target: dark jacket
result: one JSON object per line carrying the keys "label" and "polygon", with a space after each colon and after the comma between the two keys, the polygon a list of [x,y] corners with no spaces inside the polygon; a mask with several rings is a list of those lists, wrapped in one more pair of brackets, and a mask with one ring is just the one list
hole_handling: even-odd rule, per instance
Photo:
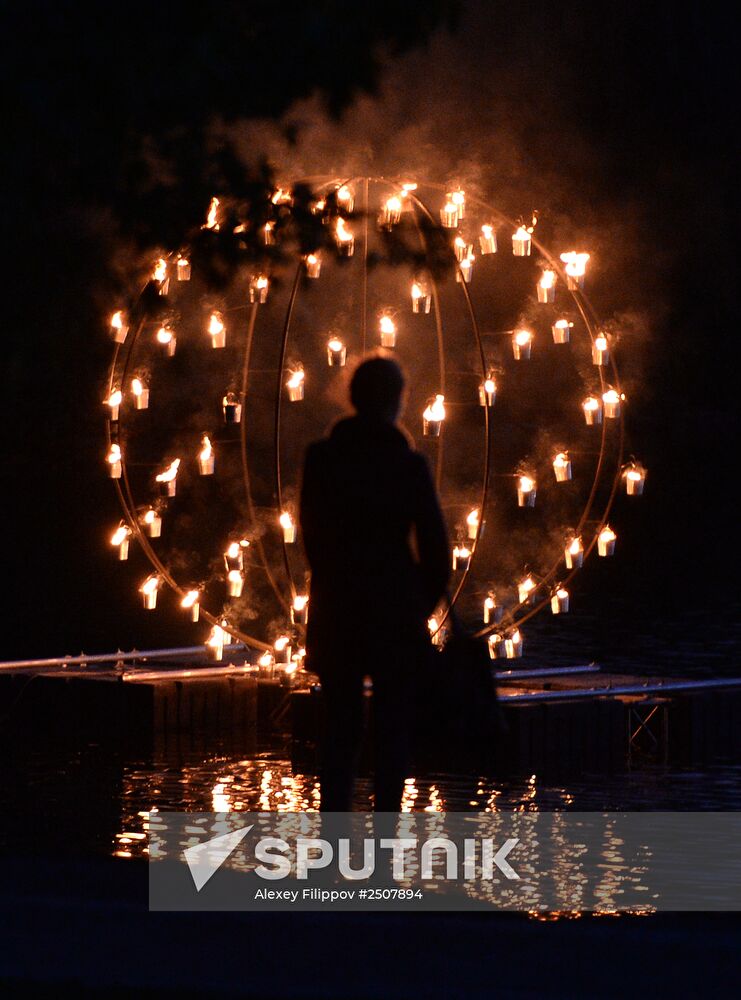
{"label": "dark jacket", "polygon": [[357,417],[340,420],[328,438],[308,446],[302,484],[300,517],[304,546],[311,570],[311,581],[307,638],[307,665],[320,673],[326,665],[339,661],[373,659],[380,651],[426,642],[426,621],[445,591],[449,577],[450,555],[445,526],[426,459],[411,448],[406,436],[393,424]]}

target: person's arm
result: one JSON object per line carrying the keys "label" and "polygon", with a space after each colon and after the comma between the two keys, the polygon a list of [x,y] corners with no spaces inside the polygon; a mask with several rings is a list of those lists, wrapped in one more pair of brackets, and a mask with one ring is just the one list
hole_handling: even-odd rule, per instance
{"label": "person's arm", "polygon": [[418,453],[414,455],[416,468],[415,529],[420,572],[426,604],[426,613],[430,615],[447,589],[450,573],[450,553],[447,532],[434,484],[425,458]]}

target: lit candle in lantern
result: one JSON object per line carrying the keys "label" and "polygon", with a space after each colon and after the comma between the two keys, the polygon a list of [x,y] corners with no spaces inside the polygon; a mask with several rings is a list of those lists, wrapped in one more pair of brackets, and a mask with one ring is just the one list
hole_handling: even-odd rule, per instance
{"label": "lit candle in lantern", "polygon": [[463,261],[472,251],[472,247],[468,244],[466,240],[459,235],[457,235],[453,241],[453,245],[456,258],[459,262]]}
{"label": "lit candle in lantern", "polygon": [[423,312],[427,314],[430,312],[431,302],[431,296],[427,287],[426,283],[420,280],[415,280],[412,284],[411,288],[412,308],[414,313],[418,313]]}
{"label": "lit candle in lantern", "polygon": [[621,408],[621,402],[624,398],[624,395],[620,394],[614,389],[610,388],[602,395],[602,399],[605,418],[610,419],[615,419],[620,416]]}
{"label": "lit candle in lantern", "polygon": [[156,339],[159,344],[166,348],[166,352],[169,357],[174,356],[176,349],[176,337],[174,332],[169,326],[162,326],[157,330]]}
{"label": "lit candle in lantern", "polygon": [[345,366],[347,353],[346,347],[342,341],[337,337],[333,337],[328,341],[327,348],[327,359],[329,367],[341,367]]}
{"label": "lit candle in lantern", "polygon": [[203,228],[218,231],[220,227],[218,223],[218,211],[220,203],[219,199],[212,196],[206,218]]}
{"label": "lit candle in lantern", "polygon": [[481,234],[479,238],[480,247],[482,255],[497,253],[497,243],[496,234],[493,226],[489,224],[485,224],[481,226]]}
{"label": "lit candle in lantern", "polygon": [[110,409],[110,421],[116,421],[119,419],[119,409],[123,398],[121,390],[118,388],[114,388],[105,403]]}
{"label": "lit candle in lantern", "polygon": [[315,253],[310,253],[305,256],[304,260],[307,278],[312,279],[318,279],[321,271],[321,259],[319,255]]}
{"label": "lit candle in lantern", "polygon": [[567,283],[569,290],[575,290],[583,288],[586,265],[590,258],[588,253],[572,251],[561,254],[561,260],[565,265],[565,269],[567,276]]}
{"label": "lit candle in lantern", "polygon": [[275,659],[273,653],[269,650],[265,650],[260,656],[257,661],[258,667],[264,671],[272,671],[275,664]]}
{"label": "lit candle in lantern", "polygon": [[465,571],[469,569],[472,554],[471,550],[465,545],[456,545],[453,550],[452,565],[453,570]]}
{"label": "lit candle in lantern", "polygon": [[523,642],[521,634],[518,629],[516,629],[505,637],[504,645],[505,649],[505,657],[508,659],[520,658],[522,655]]}
{"label": "lit candle in lantern", "polygon": [[237,570],[242,571],[244,563],[244,550],[249,546],[250,542],[244,538],[239,541],[231,542],[224,554],[225,564],[227,571]]}
{"label": "lit candle in lantern", "polygon": [[114,548],[118,548],[118,557],[119,561],[124,561],[128,560],[130,539],[132,534],[132,529],[126,523],[122,521],[117,529],[115,530],[110,539],[110,543]]}
{"label": "lit candle in lantern", "polygon": [[560,586],[551,593],[551,610],[554,615],[567,613],[569,612],[570,596],[567,590]]}
{"label": "lit candle in lantern", "polygon": [[567,452],[559,452],[553,460],[553,466],[555,477],[557,482],[564,482],[572,480],[572,465]]}
{"label": "lit candle in lantern", "polygon": [[294,520],[290,513],[285,511],[280,514],[279,521],[283,534],[283,540],[285,544],[293,544],[296,540],[296,525]]}
{"label": "lit candle in lantern", "polygon": [[290,639],[287,635],[282,635],[275,640],[273,648],[274,652],[275,662],[285,664],[290,663],[292,651]]}
{"label": "lit candle in lantern", "polygon": [[122,474],[122,456],[120,446],[114,443],[110,445],[106,458],[109,470],[109,477],[115,479],[121,478]]}
{"label": "lit candle in lantern", "polygon": [[497,385],[493,373],[489,373],[482,383],[479,386],[479,401],[481,406],[492,406],[496,400]]}
{"label": "lit candle in lantern", "polygon": [[227,591],[229,597],[238,598],[242,595],[244,584],[244,576],[241,570],[234,569],[229,571],[227,575]]}
{"label": "lit candle in lantern", "polygon": [[504,643],[504,639],[502,635],[498,633],[493,633],[487,637],[487,644],[490,657],[493,661],[505,655]]}
{"label": "lit candle in lantern", "polygon": [[440,211],[440,215],[442,226],[446,228],[454,228],[458,226],[459,216],[458,208],[454,202],[449,198],[444,206]]}
{"label": "lit candle in lantern", "polygon": [[286,386],[288,393],[289,401],[294,402],[304,400],[305,382],[305,373],[303,367],[298,368],[290,371],[289,377],[286,382]]}
{"label": "lit candle in lantern", "polygon": [[592,343],[592,360],[594,365],[599,366],[604,366],[608,364],[609,360],[609,347],[608,340],[605,334],[599,333]]}
{"label": "lit candle in lantern", "polygon": [[225,348],[226,344],[226,329],[222,315],[219,311],[215,311],[210,314],[208,329],[208,333],[211,338],[212,348],[216,349]]}
{"label": "lit candle in lantern", "polygon": [[504,607],[497,604],[496,597],[493,592],[489,592],[484,601],[483,608],[483,621],[485,625],[492,624],[498,624],[502,619],[504,611]]}
{"label": "lit candle in lantern", "polygon": [[456,271],[456,281],[460,283],[462,282],[469,283],[471,282],[475,257],[473,253],[469,253],[464,259],[460,261],[458,268]]}
{"label": "lit candle in lantern", "polygon": [[586,424],[589,426],[601,425],[602,421],[602,406],[601,401],[596,397],[588,396],[582,404],[582,408],[584,415]]}
{"label": "lit candle in lantern", "polygon": [[216,661],[221,661],[223,657],[223,652],[224,646],[228,644],[228,634],[221,625],[216,624],[212,628],[206,643],[207,648],[211,651]]}
{"label": "lit candle in lantern", "polygon": [[575,536],[568,541],[564,551],[564,560],[567,569],[579,569],[583,566],[584,552],[582,540],[580,536]]}
{"label": "lit candle in lantern", "polygon": [[443,394],[438,394],[430,400],[423,413],[423,432],[424,436],[433,437],[439,437],[446,414],[444,402],[445,398]]}
{"label": "lit candle in lantern", "polygon": [[158,286],[159,295],[165,296],[168,294],[169,286],[168,267],[167,262],[164,258],[159,258],[156,262],[153,269],[152,279]]}
{"label": "lit candle in lantern", "polygon": [[214,474],[215,462],[215,457],[212,445],[208,436],[204,434],[201,442],[202,446],[198,456],[199,474],[203,476]]}
{"label": "lit candle in lantern", "polygon": [[534,507],[537,493],[537,486],[534,478],[526,474],[522,474],[517,477],[517,498],[519,507]]}
{"label": "lit candle in lantern", "polygon": [[466,520],[468,536],[469,540],[475,540],[479,536],[480,522],[480,512],[478,508],[474,508],[468,513]]}
{"label": "lit candle in lantern", "polygon": [[275,245],[274,223],[269,220],[263,227],[264,242],[266,246]]}
{"label": "lit candle in lantern", "polygon": [[172,497],[176,495],[178,469],[180,465],[180,459],[176,458],[164,471],[155,477],[155,481],[160,484],[161,493],[165,496]]}
{"label": "lit candle in lantern", "polygon": [[537,285],[537,298],[539,303],[553,303],[555,299],[556,273],[551,269],[547,269],[542,272],[542,275]]}
{"label": "lit candle in lantern", "polygon": [[115,343],[123,343],[126,339],[129,327],[125,315],[123,311],[119,310],[112,314],[110,322],[111,335]]}
{"label": "lit candle in lantern", "polygon": [[439,648],[444,647],[447,636],[447,628],[441,624],[437,615],[433,615],[428,620],[427,625],[431,638],[432,645]]}
{"label": "lit candle in lantern", "polygon": [[532,331],[524,329],[519,329],[514,332],[512,339],[512,343],[513,355],[515,360],[529,360],[531,356],[533,337]]}
{"label": "lit candle in lantern", "polygon": [[627,495],[632,496],[639,496],[643,494],[646,475],[646,470],[640,463],[632,462],[624,469],[622,475]]}
{"label": "lit candle in lantern", "polygon": [[222,400],[222,407],[224,422],[227,424],[237,424],[241,423],[242,406],[236,393],[230,391],[225,394]]}
{"label": "lit candle in lantern", "polygon": [[598,554],[603,557],[611,556],[614,554],[616,539],[616,535],[609,525],[605,525],[600,532],[598,536]]}
{"label": "lit candle in lantern", "polygon": [[145,382],[140,377],[133,377],[131,385],[131,389],[135,402],[135,409],[140,410],[147,409],[149,404],[149,389]]}
{"label": "lit candle in lantern", "polygon": [[551,326],[551,330],[554,344],[565,344],[570,342],[570,332],[574,324],[565,319],[559,319]]}
{"label": "lit candle in lantern", "polygon": [[528,574],[524,579],[519,582],[518,587],[518,601],[522,604],[532,600],[537,587],[537,585],[531,574]]}
{"label": "lit candle in lantern", "polygon": [[402,199],[397,195],[393,195],[388,198],[383,207],[381,218],[382,225],[388,226],[392,226],[396,224],[400,221],[402,209]]}
{"label": "lit candle in lantern", "polygon": [[162,519],[159,513],[153,508],[148,508],[141,517],[141,521],[149,537],[155,538],[161,536]]}
{"label": "lit candle in lantern", "polygon": [[335,237],[340,255],[346,257],[352,256],[354,252],[354,237],[351,231],[347,227],[345,220],[341,217],[338,217],[335,226]]}
{"label": "lit candle in lantern", "polygon": [[139,589],[142,595],[144,608],[147,610],[153,610],[156,608],[158,591],[161,584],[161,578],[156,574],[152,574],[143,582]]}
{"label": "lit candle in lantern", "polygon": [[191,614],[191,621],[195,623],[199,621],[200,613],[200,590],[194,589],[187,592],[181,600],[180,605],[184,610],[190,610]]}
{"label": "lit candle in lantern", "polygon": [[269,287],[269,280],[266,275],[262,274],[257,276],[253,276],[250,280],[249,289],[249,300],[251,304],[264,304],[267,299]]}
{"label": "lit candle in lantern", "polygon": [[272,203],[276,205],[289,204],[292,202],[292,194],[290,188],[284,188],[279,186],[274,192],[271,198]]}
{"label": "lit candle in lantern", "polygon": [[305,625],[307,620],[308,608],[308,596],[304,595],[296,595],[293,599],[291,610],[291,618],[294,625]]}
{"label": "lit candle in lantern", "polygon": [[447,194],[446,198],[455,205],[458,215],[459,220],[463,220],[465,216],[465,192],[460,188]]}
{"label": "lit candle in lantern", "polygon": [[191,266],[190,261],[187,257],[179,256],[177,260],[176,269],[176,276],[178,282],[189,281],[191,278]]}
{"label": "lit candle in lantern", "polygon": [[391,316],[387,314],[380,316],[379,326],[381,346],[387,348],[394,348],[396,345],[396,326]]}
{"label": "lit candle in lantern", "polygon": [[342,206],[343,210],[348,212],[352,212],[354,208],[354,194],[348,185],[342,185],[337,190],[336,196],[338,204]]}
{"label": "lit candle in lantern", "polygon": [[532,242],[531,233],[523,226],[519,226],[517,230],[512,237],[513,255],[519,257],[530,256],[531,252]]}

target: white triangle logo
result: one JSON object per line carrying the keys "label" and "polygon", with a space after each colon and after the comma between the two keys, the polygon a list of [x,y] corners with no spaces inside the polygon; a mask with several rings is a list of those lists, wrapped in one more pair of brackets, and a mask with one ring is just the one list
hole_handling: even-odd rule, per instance
{"label": "white triangle logo", "polygon": [[183,854],[187,863],[197,891],[201,890],[249,832],[255,824],[251,825],[227,834],[216,837],[206,842],[184,850]]}

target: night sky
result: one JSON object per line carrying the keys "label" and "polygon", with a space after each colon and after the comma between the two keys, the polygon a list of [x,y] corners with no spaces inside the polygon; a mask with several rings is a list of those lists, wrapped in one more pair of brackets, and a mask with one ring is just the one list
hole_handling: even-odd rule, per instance
{"label": "night sky", "polygon": [[331,2],[281,8],[281,15],[249,3],[217,3],[192,15],[183,4],[129,4],[124,8],[4,3],[3,86],[11,107],[4,140],[6,251],[2,366],[5,619],[3,657],[91,651],[183,639],[176,626],[145,621],[132,578],[112,560],[105,538],[119,511],[100,459],[105,449],[102,391],[110,349],[104,319],[140,259],[180,227],[197,223],[213,189],[283,148],[289,164],[322,172],[420,170],[444,182],[450,172],[471,174],[478,188],[515,214],[535,208],[561,232],[599,234],[615,254],[614,284],[596,305],[640,312],[647,331],[638,344],[642,389],[628,410],[628,433],[651,475],[640,516],[631,517],[614,585],[630,590],[636,614],[680,615],[688,586],[710,617],[724,615],[736,562],[727,542],[736,510],[730,481],[736,374],[731,364],[736,308],[732,182],[735,149],[731,15],[720,5],[598,3],[343,5]]}

